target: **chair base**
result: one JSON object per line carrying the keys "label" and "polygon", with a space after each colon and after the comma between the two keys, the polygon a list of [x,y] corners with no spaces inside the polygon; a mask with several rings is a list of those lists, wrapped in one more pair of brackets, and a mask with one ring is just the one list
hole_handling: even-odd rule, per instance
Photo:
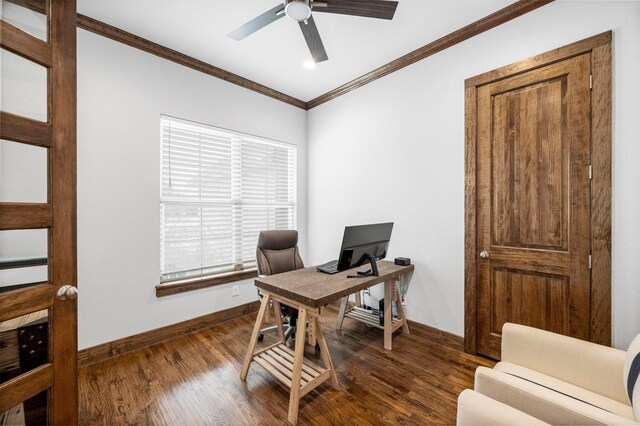
{"label": "chair base", "polygon": [[[282,323],[285,328],[284,335],[285,339],[285,343],[290,339],[295,342],[297,326],[296,322],[296,318],[290,318],[286,321]],[[263,342],[265,333],[277,331],[278,325],[273,325],[261,329],[257,340],[260,342]],[[320,350],[320,346],[317,342],[314,347],[317,352],[321,351]],[[294,325],[291,325],[292,321]]]}
{"label": "chair base", "polygon": [[[287,316],[283,318],[283,325],[285,329],[284,332],[285,342],[290,338],[295,339],[295,333],[297,326],[296,322],[297,318],[292,318]],[[258,337],[258,341],[263,341],[265,333],[272,332],[277,332],[278,326],[274,325],[270,326],[264,328],[260,330],[260,333]]]}

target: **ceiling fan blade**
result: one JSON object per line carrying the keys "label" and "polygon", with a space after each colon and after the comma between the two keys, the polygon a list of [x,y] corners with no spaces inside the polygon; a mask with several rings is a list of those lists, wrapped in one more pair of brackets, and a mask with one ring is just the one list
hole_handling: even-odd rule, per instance
{"label": "ceiling fan blade", "polygon": [[328,58],[314,20],[312,15],[305,21],[300,21],[299,24],[306,42],[313,58],[314,62],[317,63],[327,60]]}
{"label": "ceiling fan blade", "polygon": [[281,3],[268,11],[260,15],[231,32],[227,36],[236,40],[241,40],[284,16],[285,16],[283,3]]}
{"label": "ceiling fan blade", "polygon": [[397,1],[375,0],[319,0],[314,5],[313,12],[317,12],[332,13],[348,15],[374,18],[391,20],[394,16],[398,3]]}

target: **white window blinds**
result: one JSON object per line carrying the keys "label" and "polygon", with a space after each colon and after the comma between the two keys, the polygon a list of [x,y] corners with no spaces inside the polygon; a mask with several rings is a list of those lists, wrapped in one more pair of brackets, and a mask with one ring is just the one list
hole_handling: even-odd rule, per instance
{"label": "white window blinds", "polygon": [[251,268],[255,266],[255,252],[259,230],[296,229],[296,147],[290,145],[163,116],[161,120],[162,157],[160,210],[161,220],[161,279],[166,280]]}

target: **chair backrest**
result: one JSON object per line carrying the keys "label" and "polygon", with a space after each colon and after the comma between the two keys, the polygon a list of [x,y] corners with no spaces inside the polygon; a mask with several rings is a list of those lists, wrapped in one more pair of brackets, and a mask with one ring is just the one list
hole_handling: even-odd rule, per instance
{"label": "chair backrest", "polygon": [[271,275],[289,271],[299,269],[304,267],[297,245],[298,239],[298,232],[295,230],[275,230],[271,231],[260,231],[256,253],[258,274],[263,275]]}

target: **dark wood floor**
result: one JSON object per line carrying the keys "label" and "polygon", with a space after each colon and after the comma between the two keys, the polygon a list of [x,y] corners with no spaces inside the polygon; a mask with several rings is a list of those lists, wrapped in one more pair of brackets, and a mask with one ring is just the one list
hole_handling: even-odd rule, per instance
{"label": "dark wood floor", "polygon": [[[243,359],[255,318],[254,314],[82,368],[79,375],[81,424],[256,425],[287,425],[288,390],[257,364],[252,364],[246,382],[239,379]],[[382,330],[369,328],[346,317],[342,332],[334,331],[336,311],[329,308],[323,315],[322,321],[341,389],[336,391],[326,382],[304,397],[300,404],[299,425],[454,424],[457,395],[465,388],[472,387],[474,370],[479,365],[493,366],[492,360],[471,356],[429,341],[425,335],[416,330],[410,335],[394,334],[393,351],[384,351]],[[265,345],[275,340],[275,334],[265,337]],[[314,348],[308,347],[308,356],[314,357]]]}

